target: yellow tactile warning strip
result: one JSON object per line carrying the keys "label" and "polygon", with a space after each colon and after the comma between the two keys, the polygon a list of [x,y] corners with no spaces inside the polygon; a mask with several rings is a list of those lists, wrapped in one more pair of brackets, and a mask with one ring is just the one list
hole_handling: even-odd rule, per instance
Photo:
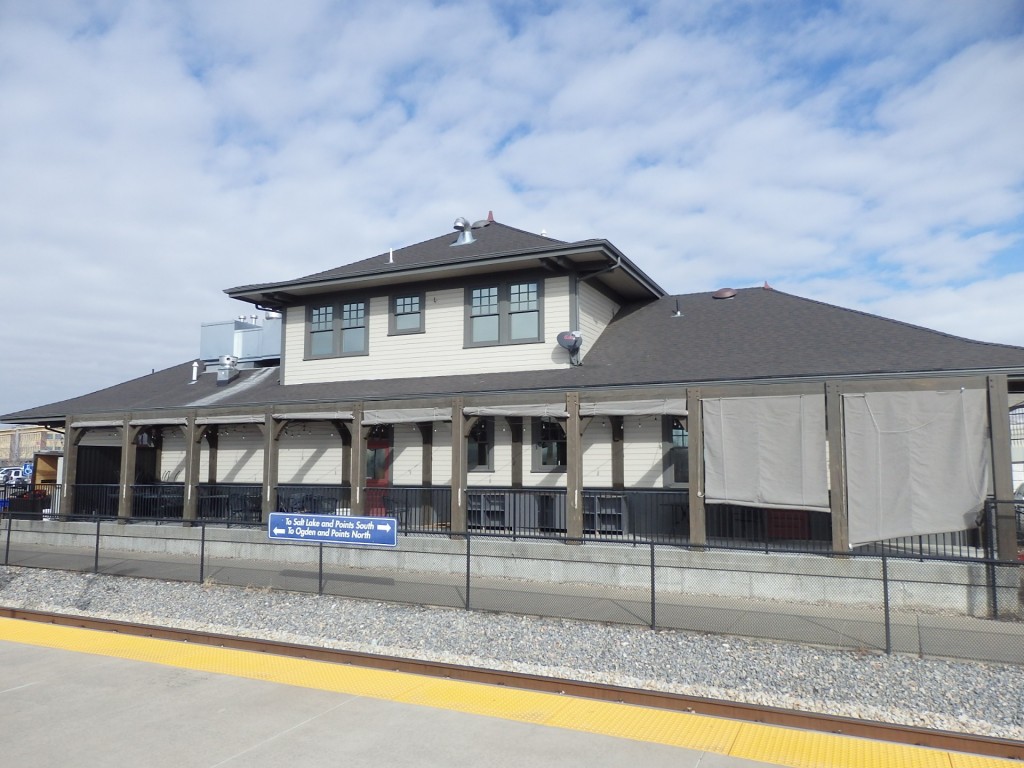
{"label": "yellow tactile warning strip", "polygon": [[0,618],[0,640],[160,664],[175,667],[412,704],[686,748],[797,768],[994,768],[1021,764],[1017,762],[784,728],[515,689],[286,657]]}

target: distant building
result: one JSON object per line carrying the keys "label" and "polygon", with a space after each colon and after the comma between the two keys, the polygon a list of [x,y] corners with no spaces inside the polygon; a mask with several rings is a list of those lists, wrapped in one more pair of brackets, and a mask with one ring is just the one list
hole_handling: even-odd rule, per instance
{"label": "distant building", "polygon": [[29,427],[17,427],[0,429],[0,466],[6,466],[20,464],[32,460],[35,454],[41,452],[62,451],[64,444],[64,434],[41,427],[31,426]]}

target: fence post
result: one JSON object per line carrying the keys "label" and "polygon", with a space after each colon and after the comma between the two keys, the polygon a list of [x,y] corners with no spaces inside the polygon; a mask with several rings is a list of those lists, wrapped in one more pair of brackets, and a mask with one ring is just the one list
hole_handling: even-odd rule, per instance
{"label": "fence post", "polygon": [[94,573],[99,573],[99,559],[100,535],[101,517],[97,515],[96,520],[95,546],[94,549]]}
{"label": "fence post", "polygon": [[466,589],[465,593],[466,609],[471,610],[470,589],[470,574],[471,552],[471,536],[467,524],[465,537],[466,545],[466,579],[465,583]]}
{"label": "fence post", "polygon": [[655,558],[655,545],[653,539],[650,543],[650,586],[651,602],[650,606],[651,612],[651,630],[656,629],[656,595]]}
{"label": "fence post", "polygon": [[884,606],[885,649],[887,655],[892,653],[891,634],[891,621],[890,610],[889,587],[887,557],[883,551],[882,558],[883,596]]}
{"label": "fence post", "polygon": [[990,592],[991,618],[999,618],[996,559],[999,557],[996,548],[996,540],[997,508],[994,499],[987,499],[985,503],[985,529],[986,533],[985,550],[985,555],[988,561],[986,568]]}
{"label": "fence post", "polygon": [[4,566],[8,565],[9,561],[9,552],[11,539],[12,517],[8,507],[8,511],[6,516],[7,520],[7,531],[5,549]]}
{"label": "fence post", "polygon": [[200,559],[199,578],[199,583],[202,584],[205,580],[205,537],[206,525],[205,521],[200,522],[201,530]]}

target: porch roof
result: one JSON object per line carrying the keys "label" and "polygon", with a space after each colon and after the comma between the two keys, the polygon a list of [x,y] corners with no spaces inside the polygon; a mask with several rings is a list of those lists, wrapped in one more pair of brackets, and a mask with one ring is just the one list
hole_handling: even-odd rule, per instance
{"label": "porch roof", "polygon": [[[872,377],[906,377],[1006,373],[1019,378],[1024,389],[1024,348],[974,341],[772,290],[740,289],[732,300],[715,300],[709,292],[668,298],[624,307],[589,351],[582,364],[568,369],[281,385],[275,368],[243,370],[230,385],[218,388],[214,374],[205,374],[192,383],[192,361],[93,393],[0,417],[5,422],[59,425],[72,413],[76,419],[107,418],[127,412],[176,412],[193,409],[283,406],[296,409],[330,403],[332,407],[361,402],[392,402],[492,395],[496,398],[519,394],[533,402],[553,401],[549,393],[602,389],[618,400],[628,400],[628,389],[670,387],[667,397],[680,397],[678,387],[739,382],[765,383]],[[649,391],[637,399],[651,399]]]}

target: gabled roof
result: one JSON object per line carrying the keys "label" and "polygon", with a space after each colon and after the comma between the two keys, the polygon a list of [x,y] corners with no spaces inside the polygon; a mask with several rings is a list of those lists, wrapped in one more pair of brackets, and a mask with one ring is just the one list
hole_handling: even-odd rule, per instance
{"label": "gabled roof", "polygon": [[974,341],[777,291],[755,288],[738,290],[734,299],[715,300],[710,293],[691,294],[629,305],[621,310],[589,351],[582,365],[565,369],[286,385],[279,384],[278,368],[248,369],[227,387],[219,388],[210,373],[191,384],[191,362],[84,396],[0,417],[12,423],[61,423],[67,414],[83,415],[118,412],[223,407],[248,408],[288,404],[413,399],[462,395],[552,392],[606,388],[712,385],[735,382],[770,383],[779,381],[1004,373],[1017,377],[1024,387],[1024,348]]}
{"label": "gabled roof", "polygon": [[566,242],[527,232],[496,222],[491,222],[486,226],[472,230],[473,242],[457,245],[458,233],[452,232],[422,242],[331,269],[287,281],[239,286],[225,291],[231,297],[263,306],[278,308],[300,301],[303,296],[356,288],[360,289],[418,281],[485,274],[511,269],[524,269],[543,266],[585,272],[616,268],[601,275],[600,279],[627,302],[662,297],[666,292],[609,242],[601,239]]}

